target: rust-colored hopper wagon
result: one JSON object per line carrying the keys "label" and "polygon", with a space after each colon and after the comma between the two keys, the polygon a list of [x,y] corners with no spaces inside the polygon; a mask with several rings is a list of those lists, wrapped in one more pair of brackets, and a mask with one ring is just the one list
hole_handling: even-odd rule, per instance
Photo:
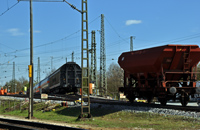
{"label": "rust-colored hopper wagon", "polygon": [[200,48],[196,45],[164,45],[166,46],[161,46],[142,50],[126,52],[122,53],[118,59],[119,64],[124,71],[124,87],[121,87],[119,90],[125,94],[128,99],[132,102],[136,97],[141,98],[146,98],[150,104],[150,101],[156,96],[162,105],[166,105],[167,100],[174,99],[172,100],[180,99],[183,106],[186,106],[189,100],[189,95],[193,96],[196,93],[200,93],[200,88],[196,88],[196,80],[197,76],[196,75],[197,65],[200,60]]}

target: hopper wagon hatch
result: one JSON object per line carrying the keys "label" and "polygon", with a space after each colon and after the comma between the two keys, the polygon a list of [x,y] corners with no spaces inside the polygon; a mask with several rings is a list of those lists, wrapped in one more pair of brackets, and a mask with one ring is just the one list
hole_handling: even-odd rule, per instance
{"label": "hopper wagon hatch", "polygon": [[162,105],[166,105],[167,101],[172,99],[174,100],[179,99],[183,106],[187,105],[190,96],[194,96],[195,93],[200,93],[200,89],[196,87],[197,71],[197,65],[200,60],[200,48],[196,45],[164,45],[166,46],[161,46],[142,50],[126,52],[122,53],[118,59],[119,66],[124,70],[124,87],[120,87],[119,90],[125,94],[128,99],[132,102],[136,97],[141,98],[146,98],[149,103],[156,96],[158,100]]}

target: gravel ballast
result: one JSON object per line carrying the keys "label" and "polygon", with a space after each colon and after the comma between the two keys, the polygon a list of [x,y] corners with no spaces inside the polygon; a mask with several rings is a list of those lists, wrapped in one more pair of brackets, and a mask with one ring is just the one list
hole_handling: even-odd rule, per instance
{"label": "gravel ballast", "polygon": [[171,115],[182,116],[186,117],[199,118],[200,120],[200,112],[193,112],[189,111],[175,110],[171,109],[157,108],[146,107],[132,106],[126,106],[116,105],[112,105],[102,104],[94,103],[92,104],[91,105],[91,109],[99,108],[106,109],[112,109],[117,111],[132,112],[136,112],[134,113],[141,112],[146,112],[159,114],[164,115]]}

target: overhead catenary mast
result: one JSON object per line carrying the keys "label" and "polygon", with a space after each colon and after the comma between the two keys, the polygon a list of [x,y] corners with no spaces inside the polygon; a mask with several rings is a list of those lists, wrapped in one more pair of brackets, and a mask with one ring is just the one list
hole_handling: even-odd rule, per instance
{"label": "overhead catenary mast", "polygon": [[91,49],[89,51],[91,54],[91,58],[90,63],[91,61],[90,68],[90,82],[93,82],[94,80],[93,70],[94,68],[94,50],[93,46],[94,38],[95,31],[93,29],[91,33],[92,34],[91,37]]}
{"label": "overhead catenary mast", "polygon": [[130,51],[133,51],[133,39],[135,39],[135,36],[131,36],[130,39]]}
{"label": "overhead catenary mast", "polygon": [[[15,62],[13,62],[13,73],[12,77],[13,75],[12,80],[12,92],[16,92],[15,81]],[[14,89],[15,87],[15,91]]]}
{"label": "overhead catenary mast", "polygon": [[72,57],[71,58],[73,63],[74,61],[74,50],[72,53]]}
{"label": "overhead catenary mast", "polygon": [[37,82],[40,82],[40,57],[38,57],[38,61],[37,72]]}
{"label": "overhead catenary mast", "polygon": [[[91,118],[90,109],[90,102],[89,85],[89,52],[88,35],[88,13],[87,4],[87,0],[82,0],[82,12],[81,10],[82,16],[82,36],[81,59],[82,75],[81,96],[81,113],[79,117],[80,119],[83,118]],[[88,103],[87,105],[83,105],[84,98]],[[83,92],[87,93],[85,94],[87,95],[83,95]]]}
{"label": "overhead catenary mast", "polygon": [[133,51],[133,36],[131,36],[130,39],[130,51]]}
{"label": "overhead catenary mast", "polygon": [[53,56],[51,56],[51,74],[53,71]]}
{"label": "overhead catenary mast", "polygon": [[[98,88],[97,83],[97,75],[96,77],[97,71],[96,73],[97,69],[97,65],[96,60],[97,62],[96,57],[96,44],[95,35],[95,31],[94,30],[90,33],[92,33],[91,40],[91,47],[90,51],[91,55],[91,68],[89,69],[91,69],[90,73],[91,77],[91,82],[94,82],[96,90]],[[97,95],[97,90],[96,93]]]}
{"label": "overhead catenary mast", "polygon": [[101,30],[100,34],[101,32],[100,52],[100,93],[102,97],[103,95],[106,96],[107,94],[107,85],[106,70],[106,59],[105,44],[105,39],[104,34],[105,36],[104,27],[104,14],[101,14]]}

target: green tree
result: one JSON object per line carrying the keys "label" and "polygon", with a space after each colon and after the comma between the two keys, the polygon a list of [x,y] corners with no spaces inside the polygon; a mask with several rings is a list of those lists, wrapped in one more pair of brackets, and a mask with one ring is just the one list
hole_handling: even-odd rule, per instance
{"label": "green tree", "polygon": [[8,92],[12,93],[15,92],[15,88],[16,88],[16,92],[19,92],[23,90],[23,87],[28,85],[28,81],[29,80],[25,79],[23,76],[18,79],[20,80],[11,80],[7,82],[6,83],[3,88],[5,89],[6,88],[11,91]]}
{"label": "green tree", "polygon": [[18,81],[19,83],[18,90],[20,91],[21,89],[22,91],[24,86],[29,87],[29,82],[26,78],[22,76],[23,77],[20,77]]}

